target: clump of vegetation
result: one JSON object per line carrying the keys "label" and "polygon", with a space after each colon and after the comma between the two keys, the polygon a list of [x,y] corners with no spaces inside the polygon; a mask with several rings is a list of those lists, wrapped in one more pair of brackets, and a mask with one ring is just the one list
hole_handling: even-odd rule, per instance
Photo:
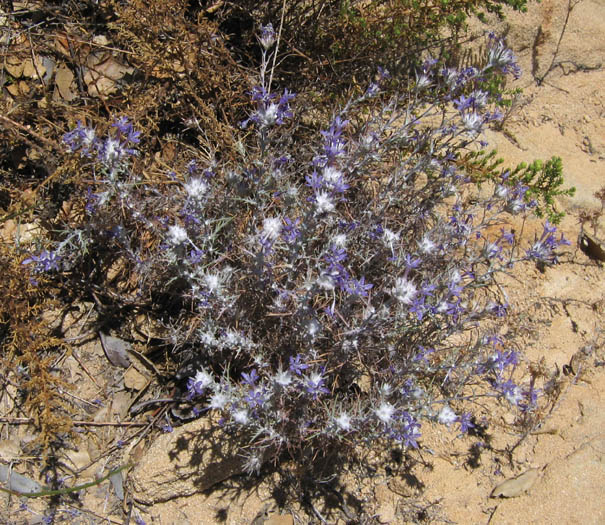
{"label": "clump of vegetation", "polygon": [[[272,90],[269,66],[277,36],[270,25],[261,34],[263,53],[258,83],[252,88],[250,117],[241,122],[235,161],[200,157],[192,159],[185,172],[170,171],[155,179],[145,178],[132,162],[141,162],[136,149],[142,138],[134,123],[122,116],[101,132],[81,122],[62,139],[70,152],[80,156],[78,196],[71,209],[80,209],[67,221],[56,221],[53,245],[23,261],[36,274],[53,277],[86,300],[91,293],[122,306],[133,301],[163,322],[165,343],[180,365],[177,386],[195,414],[217,413],[247,454],[246,470],[251,473],[287,454],[302,465],[306,458],[336,453],[343,443],[394,442],[417,448],[423,420],[434,421],[466,431],[474,426],[471,401],[479,397],[501,397],[515,410],[530,411],[537,409],[539,387],[514,383],[512,373],[521,356],[496,332],[480,333],[479,320],[504,320],[509,306],[496,286],[495,276],[528,259],[554,265],[557,247],[567,243],[549,223],[534,244],[521,251],[513,231],[506,229],[506,216],[533,211],[524,182],[501,175],[489,196],[472,198],[475,183],[460,167],[460,156],[478,141],[483,126],[502,117],[481,88],[485,72],[472,67],[460,70],[437,68],[433,60],[425,63],[411,93],[386,92],[389,73],[382,69],[363,94],[335,112],[314,143],[296,141],[294,92]],[[513,55],[494,39],[487,68],[514,72]],[[107,280],[107,269],[119,262],[127,282],[117,287]]]}
{"label": "clump of vegetation", "polygon": [[[514,55],[499,38],[489,38],[485,59],[456,69],[448,55],[468,15],[482,7],[499,13],[504,4],[523,10],[525,1],[503,2],[264,2],[205,5],[178,0],[147,2],[47,2],[11,18],[17,36],[10,44],[14,56],[39,55],[72,80],[64,85],[41,69],[4,118],[1,202],[4,220],[30,221],[39,231],[31,243],[2,243],[0,330],[4,387],[18,385],[17,408],[40,430],[39,447],[49,458],[72,432],[73,413],[55,357],[70,346],[42,314],[87,302],[104,315],[102,321],[89,321],[92,334],[109,325],[117,334],[144,318],[155,325],[148,362],[164,371],[158,390],[172,392],[164,401],[197,417],[215,416],[243,453],[248,474],[291,457],[305,477],[325,457],[373,444],[415,449],[421,442],[423,424],[434,423],[466,433],[479,426],[475,410],[481,398],[493,398],[531,422],[545,404],[540,373],[523,383],[515,373],[522,356],[513,343],[496,334],[510,309],[496,276],[530,260],[555,265],[559,247],[568,243],[548,221],[536,241],[523,248],[507,224],[512,215],[543,214],[556,223],[553,197],[563,194],[560,160],[501,171],[493,154],[476,153],[484,127],[500,121],[507,76],[519,74]],[[57,496],[62,467],[56,458],[46,464]],[[121,72],[119,80],[101,75],[108,63]],[[26,32],[33,19],[42,20],[43,32]],[[489,188],[488,196],[477,196],[478,183]],[[165,431],[178,422],[163,420]],[[277,22],[259,27],[257,20]]]}
{"label": "clump of vegetation", "polygon": [[[58,306],[59,302],[53,296],[56,289],[42,273],[35,280],[21,262],[22,257],[14,246],[2,243],[0,247],[0,293],[3,299],[0,309],[0,343],[2,395],[9,397],[16,408],[16,415],[31,417],[39,432],[36,445],[45,454],[59,441],[66,438],[71,430],[71,407],[66,403],[61,390],[71,388],[59,375],[52,365],[56,351],[65,349],[65,343],[55,336],[43,317],[45,311]],[[18,391],[9,392],[9,385],[18,385]]]}
{"label": "clump of vegetation", "polygon": [[284,53],[280,62],[279,73],[291,87],[302,84],[321,90],[323,85],[330,86],[330,92],[346,90],[350,87],[350,79],[356,79],[359,83],[375,73],[375,63],[388,68],[396,78],[403,81],[420,66],[427,53],[446,61],[454,55],[454,49],[463,41],[467,17],[491,12],[503,18],[507,7],[520,11],[526,11],[527,0],[447,0],[381,0],[368,2],[357,0],[319,0],[311,2],[301,1],[276,2],[266,1],[247,1],[226,5],[212,13],[227,32],[234,31],[235,46],[249,50],[254,47],[253,37],[257,19],[264,23],[280,21],[280,33],[284,43]]}

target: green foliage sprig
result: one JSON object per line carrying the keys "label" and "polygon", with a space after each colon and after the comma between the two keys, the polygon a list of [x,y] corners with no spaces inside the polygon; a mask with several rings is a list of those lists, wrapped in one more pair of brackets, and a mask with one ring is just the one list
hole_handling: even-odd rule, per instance
{"label": "green foliage sprig", "polygon": [[479,185],[485,181],[492,181],[500,179],[504,174],[508,172],[508,181],[512,184],[522,183],[529,188],[526,194],[526,200],[536,200],[537,205],[534,211],[537,216],[541,218],[546,217],[552,224],[558,224],[564,216],[564,212],[557,211],[555,205],[555,197],[562,195],[572,197],[575,193],[575,187],[563,188],[564,182],[562,158],[554,156],[546,161],[538,159],[529,164],[522,162],[513,169],[502,169],[498,168],[504,163],[503,159],[496,157],[497,151],[493,149],[489,152],[481,151],[467,153],[460,161],[460,165],[467,169],[475,182]]}

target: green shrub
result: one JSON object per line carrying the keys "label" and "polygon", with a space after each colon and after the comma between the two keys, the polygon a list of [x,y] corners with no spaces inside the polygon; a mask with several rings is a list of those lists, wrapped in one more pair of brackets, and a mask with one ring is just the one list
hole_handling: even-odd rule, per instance
{"label": "green shrub", "polygon": [[388,68],[397,77],[404,78],[419,67],[427,52],[445,59],[451,58],[451,52],[464,34],[468,17],[475,15],[482,19],[486,13],[493,13],[504,19],[506,7],[522,12],[526,11],[527,0],[377,0],[370,1],[348,0],[285,1],[282,12],[282,2],[263,0],[244,0],[224,9],[220,16],[223,29],[248,27],[248,37],[242,40],[239,32],[234,38],[242,50],[255,48],[254,34],[257,22],[272,23],[277,26],[283,15],[282,39],[286,44],[282,47],[289,51],[280,67],[291,86],[293,74],[299,76],[299,80],[314,83],[318,81],[331,90],[347,88],[353,79],[359,81],[375,73],[377,64]]}

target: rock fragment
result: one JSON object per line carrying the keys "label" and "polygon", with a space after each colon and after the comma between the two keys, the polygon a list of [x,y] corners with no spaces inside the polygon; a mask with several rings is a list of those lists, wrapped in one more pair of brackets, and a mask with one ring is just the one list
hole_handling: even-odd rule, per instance
{"label": "rock fragment", "polygon": [[538,469],[530,469],[515,478],[512,478],[496,486],[492,492],[490,497],[494,498],[499,497],[512,498],[520,495],[531,488],[539,477],[539,473]]}

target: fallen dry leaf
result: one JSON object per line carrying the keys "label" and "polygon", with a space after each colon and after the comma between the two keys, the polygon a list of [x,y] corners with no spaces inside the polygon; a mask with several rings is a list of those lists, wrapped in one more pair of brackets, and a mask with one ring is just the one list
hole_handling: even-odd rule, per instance
{"label": "fallen dry leaf", "polygon": [[[4,27],[7,26],[8,18],[5,11],[0,6],[0,26]],[[0,37],[0,43],[4,44],[10,41],[10,32],[8,31],[3,31],[1,36]]]}
{"label": "fallen dry leaf", "polygon": [[127,389],[132,390],[138,391],[142,389],[147,385],[148,381],[146,377],[133,367],[131,366],[124,374],[124,385]]}
{"label": "fallen dry leaf", "polygon": [[54,42],[54,46],[56,50],[67,57],[70,57],[70,42],[66,34],[56,34]]}
{"label": "fallen dry leaf", "polygon": [[99,334],[103,349],[108,359],[112,365],[127,368],[130,366],[130,360],[128,354],[128,350],[131,346],[121,339],[107,335],[100,331]]}
{"label": "fallen dry leaf", "polygon": [[86,84],[90,95],[99,97],[109,95],[113,93],[117,90],[116,81],[121,80],[125,75],[134,73],[134,67],[126,66],[117,61],[111,54],[105,53],[93,53],[88,56],[87,61],[88,70],[84,73],[84,81]]}
{"label": "fallen dry leaf", "polygon": [[[69,450],[71,449],[65,450],[65,454],[72,466],[76,469],[80,471],[84,470],[84,468],[90,466],[91,462],[91,458],[88,452],[83,448]],[[92,475],[93,470],[90,474]]]}
{"label": "fallen dry leaf", "polygon": [[74,80],[75,76],[71,70],[64,66],[57,69],[55,79],[55,83],[59,94],[62,99],[69,102],[76,98],[76,94],[72,91],[72,87],[75,87]]}
{"label": "fallen dry leaf", "polygon": [[27,244],[35,241],[41,238],[44,232],[42,228],[36,223],[16,223],[12,220],[8,220],[0,231],[0,235],[4,241],[13,243],[17,241],[21,244]]}
{"label": "fallen dry leaf", "polygon": [[144,455],[146,451],[146,446],[144,441],[141,441],[130,451],[130,455],[128,456],[129,462],[136,464],[139,462]]}
{"label": "fallen dry leaf", "polygon": [[127,416],[129,408],[132,404],[133,400],[131,394],[123,390],[121,390],[112,394],[110,416],[112,420],[114,419],[123,420]]}
{"label": "fallen dry leaf", "polygon": [[9,94],[14,98],[18,97],[20,94],[20,92],[17,84],[9,84],[6,88]]}
{"label": "fallen dry leaf", "polygon": [[16,56],[7,56],[4,66],[5,71],[15,78],[18,78],[22,76],[24,67],[24,61],[20,58]]}
{"label": "fallen dry leaf", "polygon": [[29,78],[41,78],[45,76],[47,71],[47,68],[42,57],[36,56],[34,61],[30,58],[25,59],[23,65],[23,69],[22,76]]}
{"label": "fallen dry leaf", "polygon": [[54,47],[58,52],[71,59],[74,55],[80,58],[86,57],[89,54],[91,49],[90,45],[76,36],[67,35],[66,33],[60,33],[55,36],[54,43]]}
{"label": "fallen dry leaf", "polygon": [[38,492],[42,490],[41,485],[35,481],[14,471],[8,466],[0,465],[0,482],[7,484],[7,489],[24,494],[29,494]]}
{"label": "fallen dry leaf", "polygon": [[18,459],[20,454],[21,450],[19,442],[15,439],[6,439],[0,441],[0,458],[7,462],[12,462]]}
{"label": "fallen dry leaf", "polygon": [[93,37],[92,42],[100,46],[108,46],[110,42],[109,41],[105,35],[97,35]]}
{"label": "fallen dry leaf", "polygon": [[517,477],[508,480],[495,487],[490,496],[491,497],[502,497],[509,498],[516,497],[520,495],[531,488],[538,478],[539,477],[539,473],[538,469],[529,469]]}
{"label": "fallen dry leaf", "polygon": [[110,476],[110,480],[113,487],[116,495],[119,500],[122,501],[124,500],[123,476],[121,471],[115,473]]}
{"label": "fallen dry leaf", "polygon": [[22,81],[18,81],[20,82],[11,84],[6,87],[7,91],[14,97],[25,96],[29,91],[29,87],[26,82]]}

